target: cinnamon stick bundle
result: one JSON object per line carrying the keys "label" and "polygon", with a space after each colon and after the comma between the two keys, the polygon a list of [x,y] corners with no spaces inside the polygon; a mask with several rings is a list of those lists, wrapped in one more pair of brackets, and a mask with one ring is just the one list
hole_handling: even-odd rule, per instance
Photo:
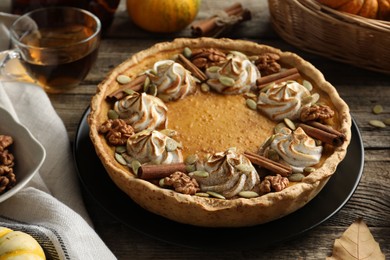
{"label": "cinnamon stick bundle", "polygon": [[184,163],[174,163],[172,164],[151,165],[145,164],[146,165],[141,165],[139,169],[138,170],[138,177],[145,180],[161,179],[162,178],[168,177],[173,173],[177,171],[184,172],[182,173],[187,173],[186,166]]}
{"label": "cinnamon stick bundle", "polygon": [[252,163],[267,169],[277,174],[280,174],[281,176],[286,177],[292,174],[292,169],[291,167],[271,160],[263,156],[250,152],[244,152],[244,154]]}
{"label": "cinnamon stick bundle", "polygon": [[209,36],[216,37],[220,35],[230,27],[235,24],[243,22],[251,19],[251,14],[248,9],[244,9],[240,3],[234,3],[234,4],[222,10],[218,13],[204,20],[198,21],[191,25],[192,35],[196,37]]}
{"label": "cinnamon stick bundle", "polygon": [[122,87],[118,89],[106,96],[109,98],[113,98],[120,99],[124,97],[125,95],[124,89],[125,90],[130,89],[136,91],[140,91],[143,87],[145,81],[147,77],[147,75],[145,74],[141,74],[143,75],[138,76],[128,83],[121,86]]}
{"label": "cinnamon stick bundle", "polygon": [[292,68],[283,71],[265,76],[257,79],[256,84],[259,89],[261,89],[269,84],[273,82],[278,83],[280,83],[289,80],[295,80],[299,78],[300,76],[299,72],[296,68]]}
{"label": "cinnamon stick bundle", "polygon": [[306,134],[323,142],[335,146],[341,146],[345,140],[345,138],[346,138],[344,134],[332,128],[315,121],[310,121],[305,123],[300,123],[298,126],[302,128],[305,132]]}

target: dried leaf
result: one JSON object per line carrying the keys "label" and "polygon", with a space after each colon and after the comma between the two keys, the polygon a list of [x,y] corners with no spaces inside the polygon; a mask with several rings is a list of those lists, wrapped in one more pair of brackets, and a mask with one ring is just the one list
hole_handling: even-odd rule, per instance
{"label": "dried leaf", "polygon": [[350,260],[373,259],[377,260],[386,259],[384,255],[381,251],[379,245],[375,240],[366,224],[362,219],[358,219],[346,230],[340,238],[335,240],[332,256],[327,258],[327,260],[345,260],[352,259]]}

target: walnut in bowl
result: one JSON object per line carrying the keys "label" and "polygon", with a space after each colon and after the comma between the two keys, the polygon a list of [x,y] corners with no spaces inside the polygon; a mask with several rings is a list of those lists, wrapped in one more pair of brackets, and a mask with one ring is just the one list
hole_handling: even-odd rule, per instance
{"label": "walnut in bowl", "polygon": [[1,159],[0,178],[0,202],[1,202],[11,197],[19,191],[31,180],[43,163],[46,156],[45,149],[26,127],[21,124],[7,111],[4,108],[0,107],[0,155]]}

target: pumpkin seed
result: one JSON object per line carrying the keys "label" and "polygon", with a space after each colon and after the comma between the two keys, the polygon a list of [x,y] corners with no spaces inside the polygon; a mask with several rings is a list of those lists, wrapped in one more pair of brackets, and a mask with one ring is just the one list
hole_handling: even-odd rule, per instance
{"label": "pumpkin seed", "polygon": [[288,180],[294,182],[298,182],[302,181],[302,180],[305,176],[304,174],[300,173],[295,173],[291,174],[289,177],[288,175]]}
{"label": "pumpkin seed", "polygon": [[131,80],[131,78],[129,76],[125,75],[118,75],[116,79],[118,83],[122,84],[126,84],[130,82]]}
{"label": "pumpkin seed", "polygon": [[321,96],[317,93],[313,93],[315,94],[312,94],[311,98],[312,96],[312,99],[311,104],[315,104],[319,101],[320,97]]}
{"label": "pumpkin seed", "polygon": [[235,80],[232,78],[225,76],[221,75],[219,78],[219,82],[224,85],[230,87],[234,86],[235,84]]}
{"label": "pumpkin seed", "polygon": [[149,77],[146,77],[145,82],[144,80],[144,85],[143,86],[144,90],[147,89],[148,91],[149,87],[149,86],[151,82],[151,81]]}
{"label": "pumpkin seed", "polygon": [[263,143],[262,148],[266,148],[266,147],[270,146],[273,141],[275,137],[275,135],[271,135],[273,136],[268,137],[266,141]]}
{"label": "pumpkin seed", "polygon": [[177,135],[177,131],[176,131],[172,129],[164,129],[160,131],[160,132],[169,137],[173,137]]}
{"label": "pumpkin seed", "polygon": [[196,165],[192,164],[188,165],[185,166],[186,172],[192,172],[196,171]]}
{"label": "pumpkin seed", "polygon": [[249,92],[245,92],[247,93],[244,93],[244,97],[248,99],[251,99],[256,100],[257,99],[257,95],[253,93]]}
{"label": "pumpkin seed", "polygon": [[313,87],[311,83],[309,81],[305,80],[304,79],[302,83],[303,85],[307,90],[312,91]]}
{"label": "pumpkin seed", "polygon": [[168,139],[167,139],[165,147],[167,152],[171,152],[175,151],[178,147],[178,143],[174,140],[170,138]]}
{"label": "pumpkin seed", "polygon": [[195,196],[203,197],[207,197],[211,196],[207,193],[202,192],[199,192],[195,193]]}
{"label": "pumpkin seed", "polygon": [[376,105],[372,108],[374,109],[372,110],[374,114],[379,114],[383,112],[383,107],[380,105]]}
{"label": "pumpkin seed", "polygon": [[159,186],[161,187],[165,187],[165,183],[164,178],[163,178],[159,180]]}
{"label": "pumpkin seed", "polygon": [[209,92],[210,90],[210,88],[208,84],[206,83],[202,83],[200,87],[202,92]]}
{"label": "pumpkin seed", "polygon": [[370,120],[369,123],[371,125],[378,128],[384,128],[386,127],[385,123],[379,120]]}
{"label": "pumpkin seed", "polygon": [[116,148],[115,146],[115,151],[118,153],[122,154],[122,153],[126,152],[126,146],[117,146]]}
{"label": "pumpkin seed", "polygon": [[249,165],[249,164],[242,163],[235,166],[235,167],[238,171],[248,173],[254,170],[253,166]]}
{"label": "pumpkin seed", "polygon": [[190,173],[189,172],[189,176],[193,177],[192,176],[203,178],[205,178],[209,177],[209,173],[207,171],[203,171],[199,170],[200,171],[194,171]]}
{"label": "pumpkin seed", "polygon": [[138,176],[138,171],[141,166],[141,163],[137,160],[133,160],[131,163],[131,168],[134,174]]}
{"label": "pumpkin seed", "polygon": [[265,92],[269,90],[271,88],[275,86],[275,82],[273,82],[269,84],[260,89],[260,92],[264,93]]}
{"label": "pumpkin seed", "polygon": [[193,154],[188,156],[187,156],[185,160],[185,164],[189,165],[194,164],[199,160],[199,158],[197,154]]}
{"label": "pumpkin seed", "polygon": [[278,123],[274,128],[274,130],[275,134],[279,133],[281,130],[281,129],[286,127],[286,124],[282,122]]}
{"label": "pumpkin seed", "polygon": [[221,199],[226,199],[224,196],[216,192],[211,191],[207,191],[206,193],[213,197]]}
{"label": "pumpkin seed", "polygon": [[284,122],[287,126],[288,127],[292,130],[294,131],[296,128],[294,122],[292,121],[288,118],[284,118],[283,120]]}
{"label": "pumpkin seed", "polygon": [[187,58],[191,58],[192,54],[192,50],[188,47],[185,47],[183,50],[183,55]]}
{"label": "pumpkin seed", "polygon": [[114,119],[118,119],[119,118],[119,114],[114,110],[112,109],[108,111],[108,118],[114,120]]}
{"label": "pumpkin seed", "polygon": [[252,99],[248,99],[250,98],[246,99],[246,105],[252,110],[257,110],[257,105],[256,101],[255,101]]}
{"label": "pumpkin seed", "polygon": [[128,164],[131,164],[134,159],[134,158],[129,155],[128,154],[124,152],[125,153],[121,153],[122,157],[125,159]]}
{"label": "pumpkin seed", "polygon": [[307,166],[309,167],[305,167],[303,171],[304,173],[309,174],[315,171],[316,169],[313,167]]}
{"label": "pumpkin seed", "polygon": [[309,95],[310,96],[306,96],[302,98],[302,102],[303,104],[307,104],[312,103],[313,99],[313,96]]}
{"label": "pumpkin seed", "polygon": [[386,118],[388,119],[384,119],[383,121],[386,125],[390,125],[390,118]]}
{"label": "pumpkin seed", "polygon": [[220,69],[220,67],[218,66],[211,66],[207,68],[207,71],[211,73],[215,73],[219,71]]}
{"label": "pumpkin seed", "polygon": [[124,89],[123,92],[124,92],[128,95],[132,95],[136,92],[134,90],[130,89]]}
{"label": "pumpkin seed", "polygon": [[117,162],[123,165],[127,165],[127,162],[126,161],[121,154],[117,153],[115,153],[115,158]]}
{"label": "pumpkin seed", "polygon": [[242,191],[238,193],[239,196],[245,198],[254,198],[259,196],[260,195],[256,192],[252,191]]}
{"label": "pumpkin seed", "polygon": [[158,91],[157,86],[153,84],[149,84],[149,85],[147,93],[153,96],[157,96]]}

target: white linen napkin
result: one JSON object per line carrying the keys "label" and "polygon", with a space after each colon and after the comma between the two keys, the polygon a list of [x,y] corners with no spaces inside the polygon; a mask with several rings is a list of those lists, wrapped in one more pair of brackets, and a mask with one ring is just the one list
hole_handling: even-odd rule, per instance
{"label": "white linen napkin", "polygon": [[0,204],[0,225],[16,230],[21,230],[33,235],[42,246],[51,259],[102,259],[107,260],[116,258],[93,229],[81,197],[79,184],[73,160],[69,139],[64,124],[55,111],[47,95],[42,88],[32,84],[17,82],[0,81],[0,105],[10,112],[18,121],[28,128],[44,147],[46,151],[46,159],[39,171],[26,187],[10,198]]}

